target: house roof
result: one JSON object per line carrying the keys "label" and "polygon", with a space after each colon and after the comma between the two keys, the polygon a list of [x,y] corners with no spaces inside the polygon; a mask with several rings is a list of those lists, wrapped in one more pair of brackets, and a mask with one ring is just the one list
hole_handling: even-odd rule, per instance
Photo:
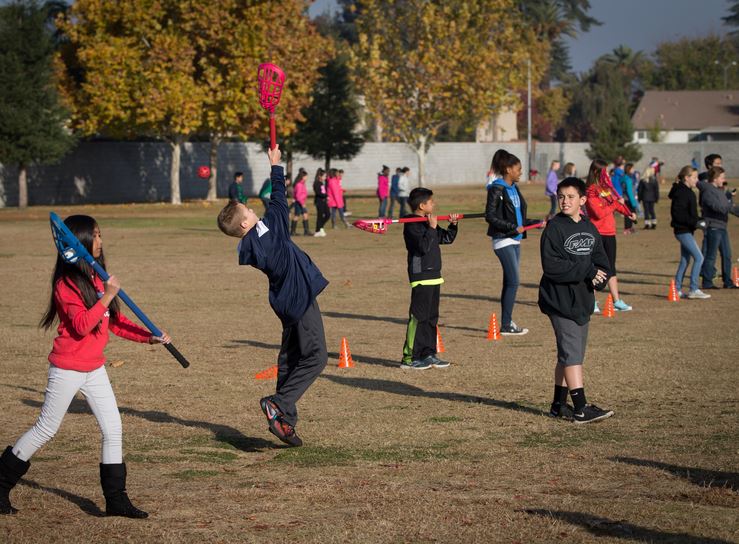
{"label": "house roof", "polygon": [[710,126],[739,126],[739,90],[726,90],[724,91],[646,91],[639,105],[632,118],[632,122],[636,130],[648,130],[658,125],[664,130],[698,130]]}

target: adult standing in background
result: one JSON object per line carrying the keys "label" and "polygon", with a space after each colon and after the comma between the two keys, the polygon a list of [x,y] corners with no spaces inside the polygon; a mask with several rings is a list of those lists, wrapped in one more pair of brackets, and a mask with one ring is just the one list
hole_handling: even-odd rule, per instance
{"label": "adult standing in background", "polygon": [[558,202],[557,197],[558,175],[557,173],[560,168],[560,162],[557,160],[552,160],[549,171],[547,175],[545,189],[545,195],[549,197],[550,201],[550,209],[547,215],[547,220],[557,214]]}

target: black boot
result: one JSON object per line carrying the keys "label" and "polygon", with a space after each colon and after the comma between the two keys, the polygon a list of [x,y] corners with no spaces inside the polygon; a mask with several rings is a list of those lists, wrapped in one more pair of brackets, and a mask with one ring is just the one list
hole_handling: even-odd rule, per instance
{"label": "black boot", "polygon": [[314,234],[309,231],[309,221],[307,220],[303,220],[304,235],[307,236],[311,236]]}
{"label": "black boot", "polygon": [[127,472],[125,463],[118,464],[100,464],[100,474],[101,484],[106,501],[106,516],[119,516],[142,519],[149,517],[147,513],[133,506],[128,497],[126,491],[126,476]]}
{"label": "black boot", "polygon": [[292,222],[291,220],[290,235],[292,236],[296,235],[297,223],[298,223],[297,220],[293,220]]}
{"label": "black boot", "polygon": [[0,515],[5,514],[14,514],[18,511],[10,505],[9,494],[13,487],[17,484],[20,479],[28,470],[31,462],[19,460],[12,452],[12,447],[8,446],[0,457]]}

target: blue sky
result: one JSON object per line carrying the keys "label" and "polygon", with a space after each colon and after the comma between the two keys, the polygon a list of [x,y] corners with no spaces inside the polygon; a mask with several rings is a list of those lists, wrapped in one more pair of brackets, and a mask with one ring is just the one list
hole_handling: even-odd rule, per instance
{"label": "blue sky", "polygon": [[[661,41],[672,41],[682,37],[694,38],[707,33],[725,33],[728,29],[722,24],[721,17],[727,15],[729,3],[727,0],[591,0],[590,14],[604,24],[566,42],[570,47],[571,64],[574,70],[579,72],[587,70],[596,58],[611,51],[619,45],[624,44],[635,50],[641,50],[650,54]],[[335,0],[318,0],[310,7],[310,13],[314,15],[336,8]]]}

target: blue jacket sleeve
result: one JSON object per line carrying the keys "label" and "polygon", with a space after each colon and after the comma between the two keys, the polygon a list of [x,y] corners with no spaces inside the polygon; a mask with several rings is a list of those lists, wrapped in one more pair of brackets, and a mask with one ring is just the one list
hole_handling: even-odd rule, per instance
{"label": "blue jacket sleeve", "polygon": [[272,165],[271,172],[272,189],[270,201],[266,215],[270,227],[274,228],[280,225],[288,232],[289,222],[289,210],[286,195],[285,181],[283,168],[278,165]]}

